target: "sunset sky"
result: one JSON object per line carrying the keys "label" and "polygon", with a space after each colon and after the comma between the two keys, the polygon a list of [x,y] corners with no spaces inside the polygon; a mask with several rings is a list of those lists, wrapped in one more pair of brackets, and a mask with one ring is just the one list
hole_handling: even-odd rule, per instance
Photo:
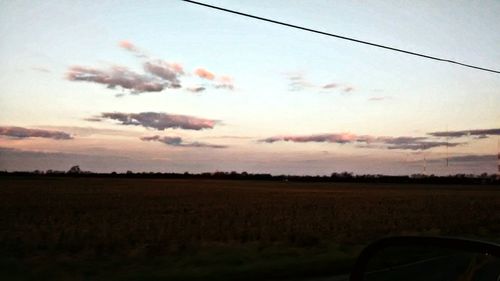
{"label": "sunset sky", "polygon": [[[179,1],[0,1],[0,170],[68,169],[73,165],[95,172],[151,171],[180,172],[246,171],[279,174],[328,174],[335,172],[402,174],[421,173],[426,158],[428,173],[440,174],[496,172],[496,156],[500,134],[500,75],[393,52],[225,13]],[[298,1],[202,0],[206,3],[333,33],[489,68],[500,70],[500,1]]]}

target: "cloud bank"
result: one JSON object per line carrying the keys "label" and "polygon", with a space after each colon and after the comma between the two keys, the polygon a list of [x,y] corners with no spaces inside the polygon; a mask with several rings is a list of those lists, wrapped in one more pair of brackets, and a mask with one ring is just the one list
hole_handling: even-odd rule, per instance
{"label": "cloud bank", "polygon": [[185,147],[211,148],[226,148],[229,146],[211,144],[200,142],[184,142],[182,138],[180,137],[176,137],[164,136],[162,137],[158,135],[154,135],[156,136],[142,137],[140,138],[141,140],[146,141],[155,141],[163,143],[170,146]]}
{"label": "cloud bank", "polygon": [[446,137],[455,138],[467,136],[473,136],[481,138],[485,138],[492,135],[500,135],[500,128],[496,128],[492,129],[474,129],[470,130],[452,131],[444,131],[427,133],[430,135],[436,137]]}
{"label": "cloud bank", "polygon": [[278,142],[282,141],[287,142],[295,142],[299,143],[318,142],[344,144],[350,144],[354,143],[363,144],[368,148],[372,147],[389,149],[410,150],[425,150],[436,147],[443,146],[449,146],[451,147],[459,145],[461,143],[454,143],[435,141],[430,140],[426,137],[393,137],[362,135],[357,135],[349,133],[334,133],[330,134],[301,135],[297,136],[276,136],[259,140],[259,142],[270,143]]}
{"label": "cloud bank", "polygon": [[147,128],[152,128],[158,130],[165,130],[170,128],[175,129],[197,130],[208,129],[212,129],[220,121],[196,117],[192,116],[171,114],[159,112],[124,113],[116,112],[108,112],[92,118],[94,121],[101,121],[105,119],[118,121],[122,125],[128,125],[141,126]]}
{"label": "cloud bank", "polygon": [[46,130],[38,129],[32,129],[20,127],[6,126],[0,128],[0,135],[6,136],[14,138],[19,138],[19,139],[36,137],[39,138],[48,138],[58,140],[69,140],[74,138],[71,135],[65,132],[59,131]]}

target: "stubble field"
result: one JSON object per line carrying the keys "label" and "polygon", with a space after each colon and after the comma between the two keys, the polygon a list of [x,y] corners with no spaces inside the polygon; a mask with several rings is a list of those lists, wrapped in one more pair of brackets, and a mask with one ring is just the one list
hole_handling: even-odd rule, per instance
{"label": "stubble field", "polygon": [[452,186],[377,184],[271,182],[259,181],[89,178],[6,178],[0,179],[0,276],[4,280],[131,280],[282,279],[329,275],[348,271],[353,260],[363,245],[383,236],[405,234],[445,235],[497,240],[500,232],[500,188],[493,186]]}

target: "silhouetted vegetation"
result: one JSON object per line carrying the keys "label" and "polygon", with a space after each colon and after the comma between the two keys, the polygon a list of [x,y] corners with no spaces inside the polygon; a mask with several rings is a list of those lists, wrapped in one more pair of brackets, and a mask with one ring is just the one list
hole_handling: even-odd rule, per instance
{"label": "silhouetted vegetation", "polygon": [[269,181],[315,182],[328,182],[391,183],[437,184],[470,184],[474,185],[481,184],[500,185],[500,175],[484,173],[480,175],[470,174],[459,174],[444,176],[418,174],[397,176],[377,174],[370,174],[356,175],[349,172],[333,173],[329,176],[320,176],[302,175],[304,176],[289,175],[254,174],[245,172],[224,172],[220,171],[216,172],[192,173],[186,172],[182,173],[158,172],[136,172],[128,171],[124,173],[96,173],[88,171],[83,171],[77,166],[73,166],[67,171],[58,171],[54,170],[25,172],[16,171],[14,172],[0,171],[0,176],[42,176],[73,177],[124,178],[146,178],[181,179],[209,179],[232,180]]}

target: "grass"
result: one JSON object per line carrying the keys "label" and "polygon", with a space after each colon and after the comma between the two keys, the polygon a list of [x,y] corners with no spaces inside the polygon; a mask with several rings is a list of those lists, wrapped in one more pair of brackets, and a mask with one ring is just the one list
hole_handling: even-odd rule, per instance
{"label": "grass", "polygon": [[496,187],[474,186],[453,186],[329,183],[258,182],[241,181],[79,178],[48,178],[28,179],[0,178],[0,280],[272,280],[334,275],[347,272],[361,247],[373,240],[387,235],[410,234],[447,235],[495,240],[500,232],[500,214],[493,211],[500,209],[500,194]]}

